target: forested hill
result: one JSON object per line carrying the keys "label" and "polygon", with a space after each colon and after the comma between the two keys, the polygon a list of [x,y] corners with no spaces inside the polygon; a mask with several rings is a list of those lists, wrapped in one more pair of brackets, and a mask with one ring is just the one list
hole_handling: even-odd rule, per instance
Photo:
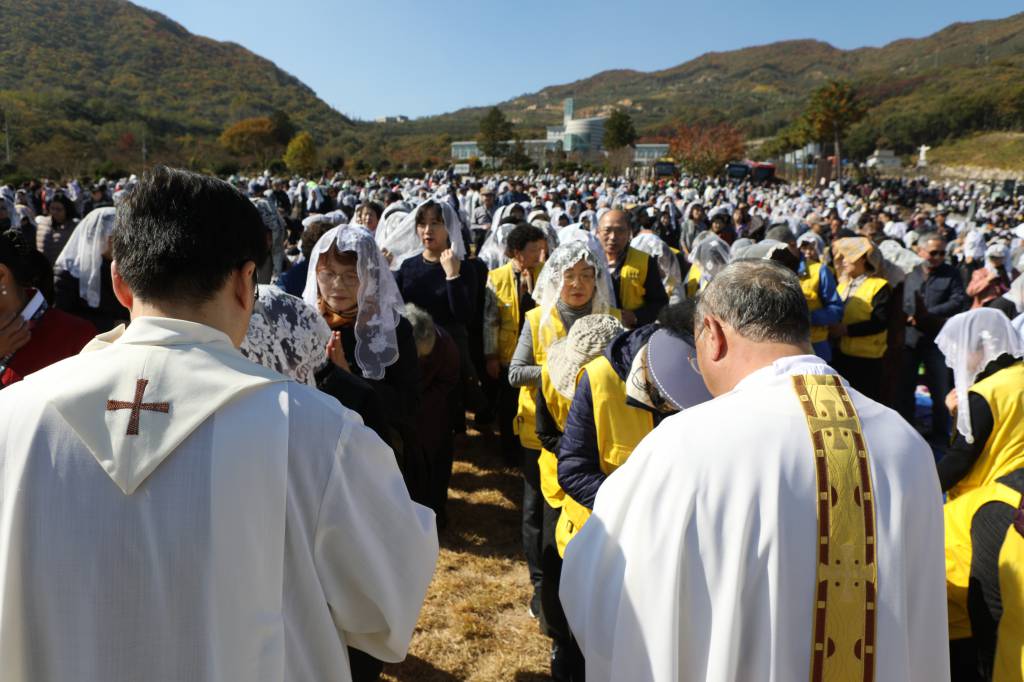
{"label": "forested hill", "polygon": [[318,98],[309,87],[263,58],[238,45],[194,35],[165,16],[121,0],[0,0],[0,15],[4,27],[0,41],[0,105],[8,114],[17,167],[91,173],[95,163],[112,160],[128,168],[139,164],[144,139],[151,155],[166,156],[180,163],[210,164],[222,157],[215,140],[227,125],[244,118],[285,112],[298,129],[308,130],[321,142],[351,126],[351,122]]}
{"label": "forested hill", "polygon": [[[871,148],[879,137],[887,137],[900,150],[921,143],[935,144],[975,129],[1024,129],[1024,17],[1022,13],[1004,19],[954,24],[926,38],[900,40],[879,48],[842,50],[816,40],[788,41],[730,51],[709,53],[671,68],[653,72],[611,70],[571,83],[549,87],[497,104],[525,136],[542,133],[544,127],[561,121],[563,98],[575,96],[577,116],[595,115],[620,107],[631,115],[641,134],[653,135],[670,129],[676,122],[732,122],[750,138],[767,137],[794,121],[814,90],[832,78],[853,82],[870,108],[868,117],[850,133],[858,148]],[[445,134],[457,138],[474,135],[486,107],[466,109],[388,127],[397,134]]]}

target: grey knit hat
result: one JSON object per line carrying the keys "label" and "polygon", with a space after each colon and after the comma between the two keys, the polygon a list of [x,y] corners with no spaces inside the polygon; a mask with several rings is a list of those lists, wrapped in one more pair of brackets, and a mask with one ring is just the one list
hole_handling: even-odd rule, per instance
{"label": "grey knit hat", "polygon": [[584,365],[601,354],[614,337],[626,330],[614,316],[603,314],[592,314],[577,320],[566,337],[555,342],[548,348],[546,361],[549,377],[556,391],[565,398],[571,399],[575,392],[577,376]]}

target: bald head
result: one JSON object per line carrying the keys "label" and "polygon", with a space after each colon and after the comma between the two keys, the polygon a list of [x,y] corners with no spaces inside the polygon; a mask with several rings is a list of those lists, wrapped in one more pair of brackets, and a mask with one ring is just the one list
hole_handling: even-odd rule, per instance
{"label": "bald head", "polygon": [[614,262],[628,246],[632,233],[629,217],[625,211],[615,209],[606,212],[600,219],[598,224],[597,235],[609,262]]}

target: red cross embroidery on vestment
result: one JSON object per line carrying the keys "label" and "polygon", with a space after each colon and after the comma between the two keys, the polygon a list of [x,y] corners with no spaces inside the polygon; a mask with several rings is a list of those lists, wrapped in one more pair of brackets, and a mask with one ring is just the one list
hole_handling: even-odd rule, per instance
{"label": "red cross embroidery on vestment", "polygon": [[166,402],[154,403],[142,403],[144,393],[149,382],[145,379],[138,379],[134,398],[132,402],[113,400],[107,400],[106,411],[115,411],[125,409],[131,410],[131,412],[126,435],[138,435],[140,418],[142,410],[164,413],[168,413],[170,405]]}

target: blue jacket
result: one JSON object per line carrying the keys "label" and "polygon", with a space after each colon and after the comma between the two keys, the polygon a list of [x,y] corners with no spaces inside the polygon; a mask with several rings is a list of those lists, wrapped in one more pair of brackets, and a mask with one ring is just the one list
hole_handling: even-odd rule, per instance
{"label": "blue jacket", "polygon": [[287,293],[294,296],[302,297],[306,282],[309,264],[308,260],[302,259],[277,277],[276,284]]}
{"label": "blue jacket", "polygon": [[[600,458],[593,412],[593,400],[588,374],[584,371],[571,403],[557,458],[559,484],[567,494],[580,504],[592,509],[599,488],[606,478],[600,466]],[[619,377],[625,382],[634,359],[657,328],[655,323],[621,333],[609,345],[604,354]],[[655,415],[655,424],[659,420]]]}

